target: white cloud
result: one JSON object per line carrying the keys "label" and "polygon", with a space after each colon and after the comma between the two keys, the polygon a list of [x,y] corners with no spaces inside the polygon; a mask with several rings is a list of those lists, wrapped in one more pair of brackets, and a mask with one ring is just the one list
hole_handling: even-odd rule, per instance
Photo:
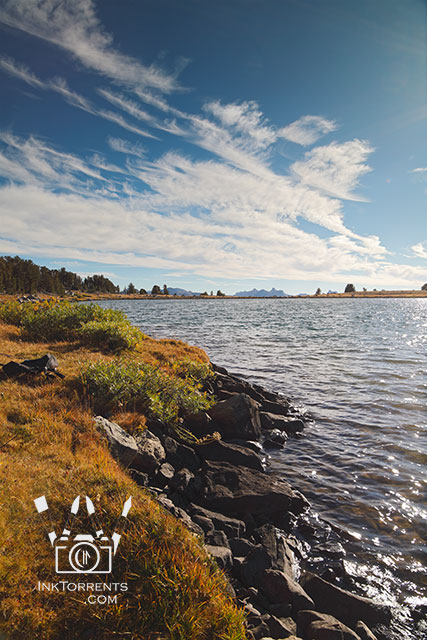
{"label": "white cloud", "polygon": [[409,173],[422,173],[427,172],[427,167],[418,167],[420,168],[416,168],[410,171]]}
{"label": "white cloud", "polygon": [[326,146],[319,146],[306,153],[303,160],[292,164],[291,169],[294,175],[304,184],[321,190],[342,199],[363,201],[364,199],[351,193],[357,187],[359,177],[372,169],[364,163],[373,149],[366,141],[356,139],[341,144],[334,142]]}
{"label": "white cloud", "polygon": [[257,104],[254,101],[222,105],[219,101],[213,101],[204,105],[204,110],[209,113],[215,116],[225,128],[230,129],[249,137],[256,147],[263,149],[275,142],[276,138],[276,134],[273,128],[265,123],[265,119]]}
{"label": "white cloud", "polygon": [[278,132],[278,136],[300,145],[305,146],[314,144],[320,137],[337,129],[338,125],[334,121],[328,120],[319,116],[306,115],[287,126],[282,128]]}
{"label": "white cloud", "polygon": [[0,12],[0,21],[25,32],[53,43],[69,52],[82,64],[87,68],[130,87],[149,88],[168,93],[178,88],[175,74],[169,74],[154,65],[145,66],[134,58],[126,55],[114,48],[112,36],[104,31],[97,18],[92,0],[73,0],[73,2],[57,2],[57,0],[47,0],[36,2],[29,0],[4,0]]}
{"label": "white cloud", "polygon": [[421,242],[417,244],[412,246],[411,248],[413,252],[417,258],[422,258],[427,259],[427,246],[426,248],[427,243],[421,243]]}
{"label": "white cloud", "polygon": [[34,87],[40,88],[44,88],[44,83],[38,78],[24,65],[18,63],[10,57],[0,57],[0,67],[6,72],[10,75],[16,77],[30,85]]}
{"label": "white cloud", "polygon": [[116,151],[130,155],[134,155],[140,158],[143,158],[145,154],[145,150],[141,145],[129,142],[120,138],[110,137],[108,139],[108,143],[111,148]]}

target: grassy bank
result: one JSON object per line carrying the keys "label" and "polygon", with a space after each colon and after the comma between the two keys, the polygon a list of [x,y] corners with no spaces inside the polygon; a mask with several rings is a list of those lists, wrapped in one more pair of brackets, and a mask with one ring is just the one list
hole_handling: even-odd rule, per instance
{"label": "grassy bank", "polygon": [[[177,521],[162,510],[146,491],[136,485],[114,460],[92,420],[101,405],[107,405],[112,418],[132,433],[145,428],[146,416],[160,417],[179,430],[180,414],[207,405],[211,400],[200,391],[200,384],[209,373],[206,353],[175,340],[154,340],[133,329],[121,314],[107,312],[94,305],[88,311],[74,305],[0,305],[0,361],[34,358],[49,352],[56,356],[65,379],[38,377],[17,380],[5,379],[0,382],[0,525],[0,628],[9,638],[82,639],[210,639],[237,640],[245,638],[242,614],[227,595],[224,577],[204,551],[200,542]],[[126,497],[134,496],[129,526],[120,543],[111,580],[128,583],[128,592],[119,595],[115,605],[87,605],[85,593],[49,593],[36,590],[37,581],[56,582],[53,553],[34,507],[33,499],[43,494],[47,497],[56,531],[60,533],[69,513],[71,503],[77,494],[91,496],[106,533],[111,534]]]}

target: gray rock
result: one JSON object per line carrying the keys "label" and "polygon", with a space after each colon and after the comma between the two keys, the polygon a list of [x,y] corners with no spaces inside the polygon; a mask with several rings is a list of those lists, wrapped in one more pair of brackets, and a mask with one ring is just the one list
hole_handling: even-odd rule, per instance
{"label": "gray rock", "polygon": [[206,535],[206,543],[210,545],[223,547],[230,548],[227,538],[224,532],[219,530],[215,530]]}
{"label": "gray rock", "polygon": [[169,463],[165,462],[159,468],[155,477],[155,481],[156,485],[163,488],[168,484],[175,474],[175,470],[173,466]]}
{"label": "gray rock", "polygon": [[281,531],[271,524],[266,524],[254,531],[253,536],[256,541],[261,544],[268,554],[271,560],[270,568],[277,569],[285,573],[293,579],[296,575],[297,564],[294,553],[287,543]]}
{"label": "gray rock", "polygon": [[212,522],[216,530],[224,531],[228,538],[233,537],[238,537],[244,534],[245,530],[245,523],[242,521],[204,508],[198,505],[190,504],[189,509],[192,516],[197,515],[203,516],[209,518]]}
{"label": "gray rock", "polygon": [[336,619],[334,622],[325,620],[314,621],[309,625],[307,633],[308,637],[312,640],[360,640],[360,637],[351,629]]}
{"label": "gray rock", "polygon": [[284,512],[300,513],[309,505],[303,495],[293,490],[288,483],[275,474],[268,474],[243,467],[236,467],[227,463],[205,462],[202,471],[202,479],[204,486],[201,497],[202,502],[207,508],[227,513],[251,516],[263,515],[273,522],[281,522]]}
{"label": "gray rock", "polygon": [[258,470],[263,471],[263,466],[260,458],[256,453],[249,449],[238,445],[227,443],[221,440],[213,440],[213,441],[202,443],[196,446],[196,450],[200,457],[204,460],[223,462],[228,462],[234,465],[239,465]]}
{"label": "gray rock", "polygon": [[177,471],[184,467],[193,472],[198,470],[201,462],[198,456],[192,448],[179,442],[170,436],[166,436],[164,439],[164,446],[166,453],[166,459]]}
{"label": "gray rock", "polygon": [[289,412],[290,405],[286,400],[280,401],[263,400],[261,404],[261,411],[274,414],[275,415],[287,416]]}
{"label": "gray rock", "polygon": [[361,640],[377,640],[376,636],[374,634],[364,622],[359,620],[356,625],[355,630]]}
{"label": "gray rock", "polygon": [[[357,636],[353,631],[334,617],[330,615],[311,610],[300,610],[297,615],[297,632],[304,637],[312,637],[311,633],[312,625],[315,623],[321,623],[318,629],[314,628],[314,633],[319,635],[326,640],[328,639],[328,635],[321,635],[327,633],[328,630],[331,634],[331,638],[340,637],[335,635],[337,631],[345,634],[347,630],[353,633],[352,640]],[[347,638],[344,634],[342,638]],[[313,638],[318,636],[313,636]]]}
{"label": "gray rock", "polygon": [[265,622],[261,622],[261,623],[256,626],[255,626],[250,629],[252,633],[255,640],[260,640],[264,637],[269,633],[269,629],[266,623]]}
{"label": "gray rock", "polygon": [[261,411],[260,414],[260,418],[262,429],[268,431],[275,429],[285,432],[292,435],[303,430],[304,428],[304,424],[301,420],[277,415],[273,413]]}
{"label": "gray rock", "polygon": [[197,436],[203,436],[210,433],[214,431],[212,418],[205,412],[198,412],[198,413],[185,416],[185,423],[190,429],[193,434]]}
{"label": "gray rock", "polygon": [[214,525],[211,519],[201,515],[193,514],[192,518],[194,522],[200,526],[202,528],[206,535],[213,532],[214,530]]}
{"label": "gray rock", "polygon": [[240,393],[218,403],[211,408],[208,412],[215,425],[215,429],[220,432],[224,439],[230,439],[237,438],[251,440],[258,439],[261,433],[261,428],[259,416],[258,405],[255,401],[246,394]]}
{"label": "gray rock", "polygon": [[205,549],[210,555],[214,557],[217,562],[219,567],[223,569],[229,569],[232,567],[233,561],[232,555],[230,549],[227,547],[218,546],[210,545],[205,545]]}
{"label": "gray rock", "polygon": [[292,607],[290,604],[278,603],[273,603],[269,605],[269,612],[274,616],[280,618],[290,618],[292,611]]}
{"label": "gray rock", "polygon": [[284,573],[280,571],[272,569],[266,569],[261,577],[260,586],[265,595],[271,603],[278,603],[291,604],[294,612],[303,609],[310,609],[314,607],[314,602],[299,584],[294,581]]}
{"label": "gray rock", "polygon": [[175,517],[181,521],[191,532],[204,538],[204,533],[201,527],[193,521],[187,513],[181,508],[176,506],[171,500],[164,496],[160,496],[156,499],[160,505]]}
{"label": "gray rock", "polygon": [[246,557],[251,550],[255,548],[255,544],[243,538],[229,538],[229,544],[234,556]]}
{"label": "gray rock", "polygon": [[147,486],[149,482],[149,478],[148,474],[141,472],[131,468],[130,470],[129,468],[129,474],[131,477],[138,485],[143,486]]}
{"label": "gray rock", "polygon": [[172,488],[179,492],[185,492],[190,483],[195,477],[193,473],[188,469],[183,468],[175,473],[173,477],[169,483]]}
{"label": "gray rock", "polygon": [[228,443],[234,444],[245,447],[245,448],[250,449],[256,453],[261,454],[262,452],[262,445],[257,441],[246,440],[238,439],[232,439],[227,441],[230,442]]}
{"label": "gray rock", "polygon": [[241,564],[240,567],[240,578],[242,583],[247,586],[257,586],[261,576],[266,569],[271,567],[271,558],[263,547],[262,545],[256,545],[249,553]]}
{"label": "gray rock", "polygon": [[306,574],[302,581],[304,588],[316,604],[316,608],[337,618],[352,627],[360,620],[371,626],[378,624],[388,624],[391,619],[391,610],[387,606],[376,603],[367,598],[353,594],[341,588],[331,584],[319,577],[312,574]]}
{"label": "gray rock", "polygon": [[131,467],[138,471],[150,474],[156,471],[165,457],[165,453],[159,439],[149,432],[144,431],[142,435],[135,438],[124,430],[119,425],[100,416],[95,418],[95,422],[100,431],[104,433],[106,437],[113,456],[120,461],[120,463],[126,467]]}
{"label": "gray rock", "polygon": [[273,639],[281,639],[286,638],[296,633],[296,625],[292,618],[280,618],[270,615],[266,620],[267,626],[268,624],[270,634]]}

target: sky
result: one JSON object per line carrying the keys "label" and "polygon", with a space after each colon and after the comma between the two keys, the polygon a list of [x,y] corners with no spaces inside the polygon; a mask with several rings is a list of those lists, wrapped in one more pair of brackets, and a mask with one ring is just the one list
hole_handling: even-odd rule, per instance
{"label": "sky", "polygon": [[289,293],[342,290],[349,281],[359,289],[419,289],[427,280],[427,134],[427,4],[420,0],[101,0],[0,0],[0,255],[19,255],[55,269],[63,266],[82,275],[102,273],[124,288],[129,282],[147,289],[156,284],[199,291],[222,289],[223,293],[274,287]]}

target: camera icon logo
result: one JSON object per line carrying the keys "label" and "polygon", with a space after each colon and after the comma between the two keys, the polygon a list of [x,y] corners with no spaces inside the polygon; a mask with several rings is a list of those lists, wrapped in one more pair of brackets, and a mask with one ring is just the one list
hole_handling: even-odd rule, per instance
{"label": "camera icon logo", "polygon": [[55,553],[55,569],[57,574],[109,574],[112,570],[112,561],[118,547],[119,542],[127,522],[127,516],[131,506],[131,496],[125,501],[122,512],[116,523],[114,532],[110,538],[105,535],[96,517],[94,505],[90,498],[86,495],[86,506],[90,520],[94,527],[95,535],[87,534],[78,534],[70,538],[71,529],[75,517],[79,509],[80,501],[80,496],[76,497],[72,504],[68,520],[59,539],[53,529],[52,524],[48,524],[48,504],[44,495],[34,500],[36,508],[47,530],[47,534]]}
{"label": "camera icon logo", "polygon": [[113,545],[112,541],[105,537],[101,537],[98,542],[90,535],[79,534],[75,536],[72,541],[65,537],[59,539],[55,545],[55,565],[56,573],[77,573],[106,574],[111,573],[112,569]]}

